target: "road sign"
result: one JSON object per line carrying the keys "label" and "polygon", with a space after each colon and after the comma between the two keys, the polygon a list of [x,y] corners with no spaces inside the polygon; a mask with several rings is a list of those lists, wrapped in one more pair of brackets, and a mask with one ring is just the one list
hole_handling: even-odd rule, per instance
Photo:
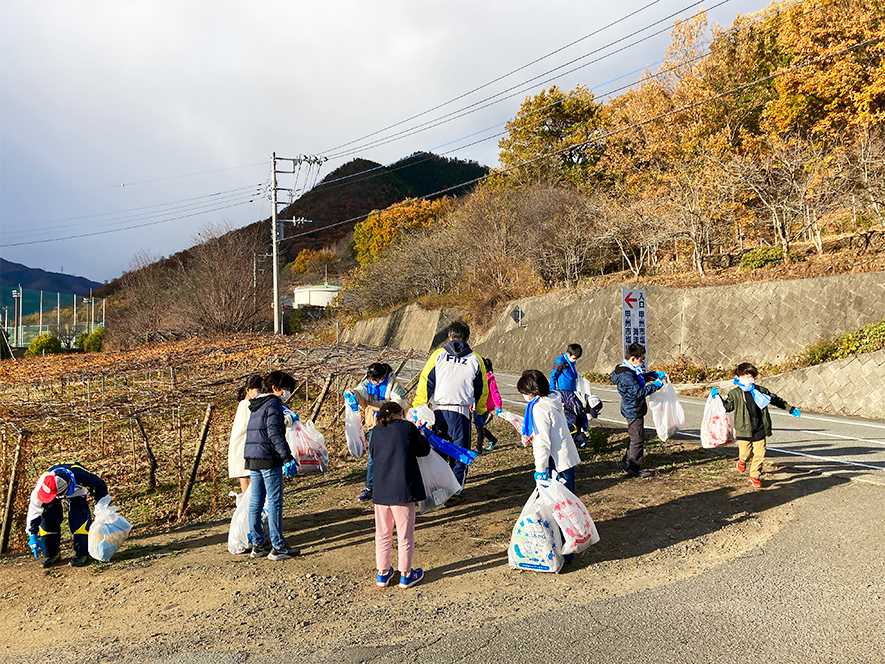
{"label": "road sign", "polygon": [[518,305],[510,312],[510,317],[521,327],[523,327],[522,322],[525,316],[525,314]]}
{"label": "road sign", "polygon": [[[641,343],[648,352],[647,338],[647,305],[646,292],[642,290],[622,289],[622,331],[624,358],[627,358],[627,346],[632,343]],[[647,371],[649,364],[649,358],[647,353],[642,369]]]}

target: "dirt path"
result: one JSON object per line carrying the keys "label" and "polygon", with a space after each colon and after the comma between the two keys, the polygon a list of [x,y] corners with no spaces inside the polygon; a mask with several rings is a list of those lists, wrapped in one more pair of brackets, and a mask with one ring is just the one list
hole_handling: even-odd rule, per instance
{"label": "dirt path", "polygon": [[606,597],[623,595],[690,577],[760,545],[792,518],[792,501],[803,496],[802,485],[784,468],[771,470],[772,488],[756,491],[734,470],[732,456],[698,449],[693,442],[679,441],[649,447],[646,466],[658,473],[650,480],[629,479],[615,470],[625,436],[621,430],[595,429],[594,448],[583,451],[576,487],[597,523],[602,542],[580,555],[558,575],[517,572],[508,569],[506,551],[512,527],[533,486],[530,452],[517,443],[515,434],[502,428],[500,448],[477,459],[469,475],[464,504],[417,517],[415,565],[428,569],[425,581],[411,590],[374,588],[374,525],[371,507],[355,501],[364,479],[365,462],[354,461],[324,477],[301,477],[287,484],[284,526],[289,543],[302,549],[301,558],[278,562],[227,553],[227,520],[202,523],[149,536],[134,534],[112,564],[75,569],[65,565],[44,573],[31,557],[17,556],[0,560],[0,660],[33,662],[36,657],[63,657],[60,661],[148,661],[182,651],[247,652],[298,651],[321,658],[349,648],[370,651],[421,636],[431,636]]}

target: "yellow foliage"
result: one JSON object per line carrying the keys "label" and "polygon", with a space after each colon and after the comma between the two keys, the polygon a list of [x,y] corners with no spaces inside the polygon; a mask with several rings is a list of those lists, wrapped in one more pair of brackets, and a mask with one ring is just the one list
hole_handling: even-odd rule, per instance
{"label": "yellow foliage", "polygon": [[432,226],[436,221],[444,217],[450,206],[450,199],[446,197],[432,201],[417,199],[409,199],[384,210],[371,212],[366,220],[356,225],[354,229],[354,248],[358,262],[363,265],[373,261],[402,235]]}

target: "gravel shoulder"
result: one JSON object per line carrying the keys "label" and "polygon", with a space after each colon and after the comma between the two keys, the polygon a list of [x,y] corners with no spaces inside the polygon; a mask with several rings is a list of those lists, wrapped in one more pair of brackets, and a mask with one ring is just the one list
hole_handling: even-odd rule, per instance
{"label": "gravel shoulder", "polygon": [[615,466],[625,442],[624,430],[595,428],[592,449],[583,450],[576,487],[597,525],[602,539],[557,575],[510,571],[506,553],[511,530],[533,486],[531,455],[503,425],[495,429],[502,441],[497,450],[473,462],[463,505],[417,517],[415,565],[428,570],[424,582],[409,591],[374,587],[374,524],[371,506],[355,501],[364,479],[365,462],[353,460],[327,475],[298,478],[287,483],[284,526],[289,544],[302,548],[301,558],[278,562],[228,554],[226,547],[228,520],[208,521],[149,535],[134,534],[112,563],[78,570],[65,565],[44,573],[29,555],[0,559],[0,660],[13,662],[62,657],[65,662],[149,662],[188,652],[228,653],[239,662],[248,651],[265,655],[298,651],[304,661],[358,661],[415,639],[428,639],[655,588],[696,576],[763,545],[795,517],[795,503],[809,492],[803,475],[786,466],[769,468],[770,487],[753,490],[726,452],[701,450],[690,440],[650,443],[645,466],[657,473],[649,480],[628,479]]}

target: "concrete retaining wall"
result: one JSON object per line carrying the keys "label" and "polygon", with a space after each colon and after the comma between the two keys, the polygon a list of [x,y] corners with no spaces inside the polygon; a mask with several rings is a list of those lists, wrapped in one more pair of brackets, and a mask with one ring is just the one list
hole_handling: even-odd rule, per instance
{"label": "concrete retaining wall", "polygon": [[464,310],[453,309],[433,310],[425,309],[414,303],[385,316],[358,321],[353,327],[343,332],[340,337],[342,341],[371,345],[428,351],[442,344],[444,331],[449,324],[463,316]]}

